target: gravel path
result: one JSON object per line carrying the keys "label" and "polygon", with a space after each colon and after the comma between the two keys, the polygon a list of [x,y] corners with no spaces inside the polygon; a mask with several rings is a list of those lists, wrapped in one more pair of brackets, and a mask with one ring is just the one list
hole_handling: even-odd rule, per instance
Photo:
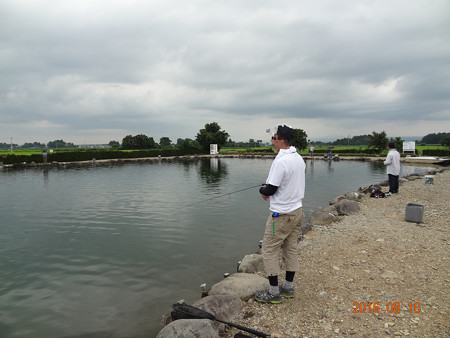
{"label": "gravel path", "polygon": [[[381,336],[446,337],[450,336],[449,239],[450,209],[450,170],[444,170],[434,176],[434,184],[425,184],[424,178],[401,183],[399,194],[382,199],[371,198],[366,194],[360,202],[360,213],[342,217],[340,221],[329,226],[315,226],[299,243],[299,254],[303,270],[296,275],[295,283],[296,295],[294,299],[284,300],[282,304],[260,304],[251,300],[246,303],[239,316],[233,322],[268,333],[277,333],[281,337],[322,337],[347,336],[364,337]],[[420,204],[424,206],[423,222],[418,224],[405,221],[405,208],[408,203]],[[233,337],[239,330],[231,329],[222,337]]]}

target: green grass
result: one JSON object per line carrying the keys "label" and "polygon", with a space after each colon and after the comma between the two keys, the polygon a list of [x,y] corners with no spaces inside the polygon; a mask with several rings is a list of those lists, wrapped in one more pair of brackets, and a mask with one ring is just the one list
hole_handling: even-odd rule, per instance
{"label": "green grass", "polygon": [[[269,146],[263,147],[239,148],[221,148],[219,154],[235,154],[254,153],[269,154],[274,151],[273,147]],[[0,155],[4,154],[26,155],[41,154],[43,150],[38,148],[34,149],[13,149],[13,152],[11,153],[9,148],[7,149],[0,149]],[[343,146],[335,146],[332,150],[332,154],[339,154],[340,151],[346,151],[348,154],[348,151],[353,149],[358,150],[363,150],[369,148],[366,146]],[[440,145],[416,145],[416,149],[421,155],[424,149],[446,149],[448,148]],[[63,152],[91,150],[96,150],[89,148],[59,148],[57,149],[53,149],[54,152]],[[314,150],[315,153],[327,153],[329,146],[317,146]],[[309,154],[309,148],[308,149],[304,149],[299,153],[305,154]],[[124,152],[130,152],[134,150],[120,150]],[[388,151],[387,149],[382,152],[382,154],[386,154]],[[102,151],[107,150],[105,149],[101,149]],[[48,154],[49,152],[48,148],[47,150]]]}
{"label": "green grass", "polygon": [[[23,155],[27,155],[42,154],[43,149],[39,148],[24,148],[26,149],[17,148],[15,148],[11,153],[9,148],[7,149],[0,149],[0,154],[6,154]],[[74,152],[98,150],[100,150],[105,151],[109,149],[84,148],[55,148],[57,149],[52,149],[53,153],[60,152]],[[49,148],[45,148],[48,154],[52,154],[51,153]],[[120,150],[126,152],[132,151],[134,150]],[[116,150],[117,149],[109,148],[112,150]]]}
{"label": "green grass", "polygon": [[[273,147],[269,147],[265,147],[243,148],[221,148],[219,154],[241,154],[251,152],[258,152],[267,151],[267,153],[273,152]],[[369,147],[365,145],[359,146],[348,146],[342,145],[340,146],[334,146],[332,150],[332,154],[339,154],[339,152],[345,152],[347,156],[352,156],[351,150],[363,151]],[[416,149],[420,155],[426,149],[447,149],[446,147],[439,145],[428,145],[422,146],[420,145],[416,145]],[[331,146],[316,146],[314,150],[315,154],[324,154],[328,153],[328,148]],[[309,154],[309,148],[300,151],[301,154]],[[384,155],[388,153],[388,149],[385,149],[380,155],[380,156]],[[364,154],[357,154],[356,151],[353,155],[360,156]],[[399,151],[402,152],[401,148]]]}
{"label": "green grass", "polygon": [[419,152],[420,154],[423,150],[428,149],[447,149],[447,147],[440,145],[425,145],[427,146],[416,145],[416,148]]}
{"label": "green grass", "polygon": [[13,152],[10,152],[10,149],[0,149],[0,154],[5,154],[26,155],[41,154],[42,152],[42,150],[28,149],[13,149]]}
{"label": "green grass", "polygon": [[240,148],[228,148],[224,147],[220,149],[219,154],[233,154],[252,153],[262,153],[260,154],[268,153],[272,153],[274,148],[269,146],[264,146],[266,147],[260,147]]}

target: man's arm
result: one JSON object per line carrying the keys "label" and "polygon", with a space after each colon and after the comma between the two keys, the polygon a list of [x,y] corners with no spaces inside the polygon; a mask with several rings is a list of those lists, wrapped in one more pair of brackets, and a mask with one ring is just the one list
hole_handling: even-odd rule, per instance
{"label": "man's arm", "polygon": [[392,155],[393,154],[389,153],[388,154],[385,161],[384,160],[384,165],[388,165],[392,163]]}
{"label": "man's arm", "polygon": [[277,186],[274,186],[270,184],[265,184],[267,185],[262,186],[259,191],[262,195],[266,196],[270,196],[276,193],[276,192],[278,188]]}

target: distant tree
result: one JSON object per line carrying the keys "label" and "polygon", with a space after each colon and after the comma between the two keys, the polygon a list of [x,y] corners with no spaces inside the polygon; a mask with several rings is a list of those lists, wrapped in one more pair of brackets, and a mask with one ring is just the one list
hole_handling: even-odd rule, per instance
{"label": "distant tree", "polygon": [[445,146],[450,148],[450,133],[449,135],[441,139],[441,145]]}
{"label": "distant tree", "polygon": [[45,148],[46,146],[45,144],[37,142],[32,142],[34,143],[25,143],[20,147],[25,148]]}
{"label": "distant tree", "polygon": [[156,148],[156,144],[153,138],[142,134],[140,134],[135,136],[127,135],[122,141],[122,148],[125,149],[131,150],[132,149],[151,149]]}
{"label": "distant tree", "polygon": [[236,147],[236,143],[237,142],[233,141],[230,137],[224,145],[225,147],[229,147],[232,148]]}
{"label": "distant tree", "polygon": [[128,135],[123,138],[122,143],[121,145],[123,149],[134,149],[134,142],[133,137],[132,135]]}
{"label": "distant tree", "polygon": [[198,143],[194,140],[187,138],[188,139],[184,139],[181,144],[177,145],[179,147],[183,150],[187,151],[190,150],[198,150],[199,148],[199,147]]}
{"label": "distant tree", "polygon": [[63,148],[67,147],[68,144],[64,141],[62,139],[60,140],[56,140],[48,142],[47,145],[48,148]]}
{"label": "distant tree", "polygon": [[181,147],[183,149],[192,149],[197,148],[199,147],[197,142],[194,140],[187,138],[185,139],[179,138],[178,137],[176,146],[179,147]]}
{"label": "distant tree", "polygon": [[293,136],[292,145],[296,147],[299,150],[306,149],[308,145],[307,136],[306,132],[304,130],[300,129],[293,129]]}
{"label": "distant tree", "polygon": [[249,147],[256,147],[257,145],[257,144],[254,139],[249,139],[248,144]]}
{"label": "distant tree", "polygon": [[390,142],[394,142],[395,146],[396,149],[400,152],[402,152],[403,148],[403,144],[404,140],[400,137],[396,137],[395,139]]}
{"label": "distant tree", "polygon": [[321,141],[316,141],[312,142],[309,140],[308,139],[308,144],[311,143],[315,143],[313,144],[317,147],[325,146],[326,145],[330,145],[330,143],[328,143]]}
{"label": "distant tree", "polygon": [[369,139],[370,139],[370,135],[360,135],[358,136],[354,136],[351,138],[346,138],[338,139],[330,144],[335,146],[339,145],[350,145],[355,146],[364,145],[368,145]]}
{"label": "distant tree", "polygon": [[159,144],[162,148],[166,147],[170,147],[172,143],[172,141],[167,137],[161,137],[160,140]]}
{"label": "distant tree", "polygon": [[442,139],[448,137],[446,136],[450,136],[450,133],[433,133],[427,135],[422,138],[421,143],[432,144],[441,144],[441,141]]}
{"label": "distant tree", "polygon": [[217,144],[219,150],[227,141],[229,135],[226,131],[222,131],[221,128],[217,122],[213,122],[208,124],[205,124],[205,128],[200,130],[196,137],[196,140],[201,147],[204,151],[209,152],[210,144]]}
{"label": "distant tree", "polygon": [[111,141],[107,144],[111,147],[120,147],[120,143],[118,141],[112,140],[114,141]]}
{"label": "distant tree", "polygon": [[373,131],[371,136],[370,134],[369,145],[368,143],[369,148],[373,148],[379,153],[380,153],[385,149],[388,142],[388,140],[386,136],[386,132],[384,131],[380,133]]}

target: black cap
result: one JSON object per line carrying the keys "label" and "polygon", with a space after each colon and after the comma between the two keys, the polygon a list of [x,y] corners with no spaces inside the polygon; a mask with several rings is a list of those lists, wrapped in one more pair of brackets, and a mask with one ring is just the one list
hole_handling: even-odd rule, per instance
{"label": "black cap", "polygon": [[278,137],[283,139],[289,142],[290,141],[292,140],[293,136],[293,129],[285,125],[281,126],[280,124],[277,129],[277,133]]}

